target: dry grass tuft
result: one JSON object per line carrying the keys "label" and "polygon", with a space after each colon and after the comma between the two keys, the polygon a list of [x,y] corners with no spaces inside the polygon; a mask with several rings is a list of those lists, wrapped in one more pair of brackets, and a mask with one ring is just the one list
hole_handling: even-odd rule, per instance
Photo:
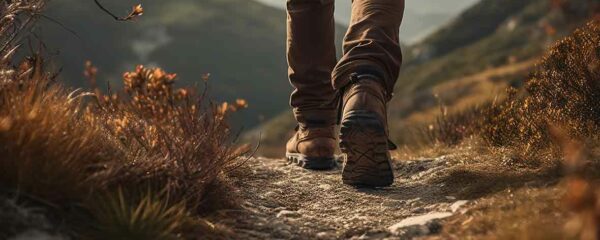
{"label": "dry grass tuft", "polygon": [[91,211],[94,213],[96,225],[92,228],[93,236],[98,239],[165,239],[174,238],[172,233],[177,232],[181,232],[185,227],[193,224],[193,220],[189,214],[184,203],[172,204],[159,198],[157,200],[156,195],[150,193],[140,196],[126,196],[120,189],[115,195],[110,195],[101,200]]}
{"label": "dry grass tuft", "polygon": [[61,201],[65,199],[71,199],[84,195],[88,191],[91,180],[89,175],[93,173],[92,169],[101,166],[114,159],[121,159],[122,151],[114,151],[116,145],[107,138],[98,127],[88,123],[83,119],[79,100],[70,98],[64,88],[49,83],[48,75],[41,72],[41,60],[34,58],[22,63],[18,69],[5,71],[14,71],[13,78],[5,76],[1,81],[0,90],[0,117],[2,124],[0,135],[0,185],[5,188],[16,189],[53,201]]}

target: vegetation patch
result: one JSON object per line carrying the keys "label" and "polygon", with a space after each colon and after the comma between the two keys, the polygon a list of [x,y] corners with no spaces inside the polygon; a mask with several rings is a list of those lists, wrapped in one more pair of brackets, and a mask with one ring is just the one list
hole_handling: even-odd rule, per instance
{"label": "vegetation patch", "polygon": [[433,141],[451,145],[456,144],[472,136],[481,137],[489,146],[498,147],[508,147],[520,153],[524,159],[529,159],[530,154],[542,154],[546,151],[551,151],[553,146],[550,131],[552,126],[564,128],[571,138],[588,139],[594,138],[600,124],[599,108],[598,103],[599,99],[600,82],[598,69],[600,65],[600,52],[598,44],[600,40],[600,27],[597,21],[592,21],[585,27],[576,31],[573,35],[556,44],[538,65],[530,80],[526,81],[524,91],[520,92],[515,89],[510,89],[507,100],[497,102],[493,102],[485,106],[466,111],[461,114],[442,116],[439,120],[437,125],[429,129]]}
{"label": "vegetation patch", "polygon": [[598,203],[600,198],[598,181],[599,171],[599,149],[597,133],[600,126],[599,105],[600,77],[600,22],[594,20],[556,44],[537,66],[530,79],[526,81],[522,92],[511,88],[507,99],[455,115],[443,115],[435,126],[429,129],[431,141],[458,151],[466,146],[469,150],[463,158],[467,163],[455,165],[444,175],[434,179],[432,183],[443,184],[463,198],[482,198],[467,212],[446,220],[442,238],[493,239],[598,239]]}
{"label": "vegetation patch", "polygon": [[[176,75],[157,68],[139,67],[123,75],[123,90],[117,92],[109,87],[106,94],[95,87],[97,69],[88,63],[84,72],[94,87],[93,91],[70,90],[55,81],[55,74],[48,72],[40,53],[19,62],[12,57],[29,22],[33,22],[43,8],[45,1],[14,1],[1,4],[2,21],[0,43],[2,59],[0,69],[0,199],[10,206],[30,206],[41,209],[49,225],[56,223],[68,223],[58,231],[64,235],[76,238],[107,239],[164,239],[187,238],[216,234],[217,228],[202,218],[215,209],[214,202],[231,202],[230,194],[213,194],[213,188],[229,189],[224,186],[225,174],[239,165],[238,157],[246,152],[244,147],[234,147],[234,137],[226,121],[230,113],[247,106],[242,98],[232,104],[214,104],[207,99],[206,88],[175,88]],[[19,214],[3,215],[2,238],[13,236],[36,224],[27,225],[35,215],[28,215],[22,218]]]}

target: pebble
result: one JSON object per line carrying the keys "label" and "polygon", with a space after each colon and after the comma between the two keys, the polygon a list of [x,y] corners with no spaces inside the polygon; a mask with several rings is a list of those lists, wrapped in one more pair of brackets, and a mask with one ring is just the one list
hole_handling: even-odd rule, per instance
{"label": "pebble", "polygon": [[415,213],[416,214],[425,212],[425,209],[422,207],[418,207],[414,209],[410,212],[413,213]]}
{"label": "pebble", "polygon": [[456,200],[456,197],[452,196],[446,196],[445,198],[448,200]]}
{"label": "pebble", "polygon": [[392,233],[397,237],[401,239],[413,239],[422,236],[440,233],[443,228],[443,226],[440,219],[434,219],[429,221],[423,225],[413,225],[405,228],[399,229]]}
{"label": "pebble", "polygon": [[369,239],[369,235],[368,237],[367,233],[364,234],[357,238],[360,240],[364,240]]}
{"label": "pebble", "polygon": [[468,203],[468,201],[466,200],[461,200],[454,202],[450,207],[451,211],[454,213],[458,211],[461,207]]}
{"label": "pebble", "polygon": [[327,232],[320,232],[316,234],[316,237],[319,239],[330,239],[335,238],[334,234]]}
{"label": "pebble", "polygon": [[364,233],[361,237],[360,235],[359,239],[383,239],[389,236],[389,233],[381,231],[372,231],[374,232],[370,232]]}
{"label": "pebble", "polygon": [[296,218],[302,216],[297,212],[295,211],[283,210],[276,215],[277,218],[283,218],[281,217],[290,218]]}
{"label": "pebble", "polygon": [[404,219],[398,223],[395,224],[389,227],[388,230],[393,233],[397,233],[403,228],[404,228],[417,225],[425,225],[429,222],[433,220],[446,218],[453,215],[449,212],[430,212],[430,213],[423,215],[411,217]]}
{"label": "pebble", "polygon": [[272,191],[268,191],[270,192],[266,192],[265,195],[264,193],[262,197],[265,198],[270,199],[268,198],[272,198],[273,195],[276,195],[276,193]]}

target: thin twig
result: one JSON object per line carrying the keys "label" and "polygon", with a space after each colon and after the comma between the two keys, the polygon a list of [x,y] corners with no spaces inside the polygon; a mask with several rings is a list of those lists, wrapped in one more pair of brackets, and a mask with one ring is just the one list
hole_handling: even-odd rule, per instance
{"label": "thin twig", "polygon": [[103,6],[98,0],[94,0],[95,4],[103,11],[108,14],[116,20],[119,21],[123,21],[119,17],[115,15]]}
{"label": "thin twig", "polygon": [[36,13],[35,16],[40,16],[45,19],[59,26],[76,37],[80,40],[82,40],[82,39],[74,30],[69,28],[59,21],[48,16],[40,13]]}
{"label": "thin twig", "polygon": [[251,159],[255,156],[259,149],[261,145],[262,140],[262,133],[263,132],[259,133],[259,138],[258,142],[256,146],[250,155],[249,155],[237,165],[233,166],[224,172],[231,172],[239,168],[244,165]]}
{"label": "thin twig", "polygon": [[[141,10],[141,5],[134,7],[134,9],[128,16],[124,17],[119,17],[114,14],[104,7],[98,0],[94,0],[95,4],[103,11],[109,15],[117,21],[128,21],[132,20],[143,13]],[[137,10],[140,10],[139,13]]]}

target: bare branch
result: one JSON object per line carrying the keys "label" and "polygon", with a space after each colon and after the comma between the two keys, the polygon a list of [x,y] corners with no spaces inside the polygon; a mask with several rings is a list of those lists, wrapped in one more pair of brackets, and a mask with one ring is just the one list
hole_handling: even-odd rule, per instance
{"label": "bare branch", "polygon": [[94,0],[95,4],[103,11],[109,15],[117,21],[129,21],[133,20],[137,17],[143,15],[143,9],[141,5],[142,4],[139,4],[133,7],[131,12],[127,16],[123,17],[121,17],[117,16],[104,7],[98,0]]}

